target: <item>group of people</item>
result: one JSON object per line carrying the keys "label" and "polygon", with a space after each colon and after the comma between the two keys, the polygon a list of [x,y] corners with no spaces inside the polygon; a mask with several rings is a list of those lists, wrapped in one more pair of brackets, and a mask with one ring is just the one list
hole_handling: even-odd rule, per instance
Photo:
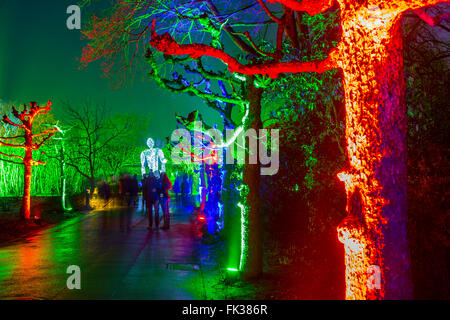
{"label": "group of people", "polygon": [[184,206],[188,205],[190,202],[190,197],[192,192],[193,186],[193,177],[183,173],[181,174],[177,174],[175,180],[173,188],[173,193],[174,193],[176,197],[176,201],[177,205]]}
{"label": "group of people", "polygon": [[142,183],[143,205],[147,210],[149,224],[148,229],[152,231],[153,223],[158,230],[160,223],[159,208],[161,204],[163,214],[163,225],[161,229],[170,229],[170,213],[169,209],[170,197],[169,192],[172,188],[172,184],[166,172],[159,173],[159,171],[155,171],[145,175]]}
{"label": "group of people", "polygon": [[102,180],[97,184],[99,197],[108,203],[111,198],[113,197],[119,201],[121,205],[127,205],[128,207],[137,206],[137,200],[140,188],[138,179],[136,175],[132,176],[123,172],[120,176],[118,182],[115,176],[112,176],[109,180],[109,182]]}
{"label": "group of people", "polygon": [[132,177],[128,174],[121,174],[119,178],[118,188],[118,192],[122,199],[128,207],[137,206],[137,200],[139,192],[139,184],[138,179],[136,174]]}
{"label": "group of people", "polygon": [[[161,205],[163,216],[163,225],[161,229],[170,229],[170,213],[169,209],[170,197],[169,192],[172,188],[172,184],[166,172],[153,171],[148,174],[144,174],[142,182],[142,207],[146,209],[148,213],[148,218],[149,224],[148,229],[151,231],[154,225],[158,230],[161,221],[160,216],[160,207]],[[140,188],[140,184],[137,175],[132,176],[128,174],[121,174],[117,183],[111,183],[111,185],[105,181],[101,181],[98,186],[98,191],[100,198],[108,202],[112,195],[117,195],[117,199],[123,204],[129,207],[136,207]],[[112,182],[117,180],[111,179]]]}

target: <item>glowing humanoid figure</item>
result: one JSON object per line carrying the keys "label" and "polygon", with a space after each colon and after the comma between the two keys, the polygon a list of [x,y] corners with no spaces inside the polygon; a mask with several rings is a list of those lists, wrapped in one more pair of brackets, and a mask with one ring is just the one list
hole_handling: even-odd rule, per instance
{"label": "glowing humanoid figure", "polygon": [[141,154],[141,167],[142,175],[145,175],[146,171],[145,163],[146,165],[146,162],[150,173],[153,172],[159,171],[159,162],[161,162],[161,172],[165,172],[165,165],[167,161],[162,150],[158,148],[154,148],[154,143],[153,139],[149,138],[147,142],[149,149],[144,150]]}

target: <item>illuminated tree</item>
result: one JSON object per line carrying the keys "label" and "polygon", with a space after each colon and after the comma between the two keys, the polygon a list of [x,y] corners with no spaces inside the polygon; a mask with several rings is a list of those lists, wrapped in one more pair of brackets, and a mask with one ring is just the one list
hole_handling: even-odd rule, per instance
{"label": "illuminated tree", "polygon": [[[224,179],[227,171],[225,161],[221,164],[225,157],[224,149],[216,147],[223,142],[217,140],[224,136],[222,133],[204,123],[201,115],[198,111],[194,111],[185,118],[177,115],[177,122],[183,126],[191,132],[191,145],[195,147],[185,149],[181,147],[181,152],[183,153],[182,160],[187,160],[194,164],[198,164],[199,170],[201,191],[200,195],[201,199],[200,208],[201,213],[205,212],[208,217],[208,232],[215,233],[217,226],[220,230],[223,226],[223,204],[221,201],[221,196],[224,185]],[[216,137],[218,133],[221,137]],[[178,146],[182,146],[181,142]]]}
{"label": "illuminated tree", "polygon": [[99,176],[100,169],[105,165],[105,157],[108,153],[107,148],[112,145],[115,141],[127,135],[132,127],[132,119],[128,116],[124,115],[115,119],[108,118],[107,114],[107,110],[104,105],[94,106],[87,102],[81,107],[75,108],[66,103],[66,112],[65,121],[70,128],[66,136],[66,142],[64,150],[64,158],[65,164],[73,168],[82,176],[88,180],[92,192],[95,190],[96,180]]}
{"label": "illuminated tree", "polygon": [[31,219],[31,188],[32,166],[45,165],[45,162],[33,159],[33,151],[37,150],[52,137],[57,130],[56,128],[51,128],[39,133],[33,133],[33,122],[37,116],[48,113],[51,109],[52,103],[49,101],[45,107],[38,106],[36,102],[30,102],[30,106],[24,105],[23,110],[19,112],[13,105],[11,114],[15,117],[11,119],[7,114],[3,116],[2,121],[6,124],[24,131],[23,134],[10,137],[0,137],[0,146],[22,149],[25,155],[8,154],[0,151],[0,154],[11,159],[2,159],[0,160],[24,166],[24,187],[22,204],[21,209],[21,214],[24,219]]}
{"label": "illuminated tree", "polygon": [[[83,66],[100,59],[105,73],[119,76],[119,83],[123,82],[125,72],[139,70],[139,57],[148,44],[147,40],[151,34],[151,23],[153,18],[158,21],[158,31],[167,31],[181,43],[205,42],[218,51],[224,50],[227,36],[238,51],[240,59],[249,63],[257,63],[273,60],[279,61],[285,56],[293,55],[286,52],[287,42],[292,43],[297,52],[311,46],[314,40],[307,41],[295,31],[297,27],[304,28],[300,16],[287,7],[283,7],[283,17],[278,19],[272,14],[266,19],[267,8],[262,2],[236,1],[221,2],[209,0],[200,2],[194,1],[134,1],[116,1],[106,17],[101,18],[94,15],[90,24],[83,32],[89,42],[83,50],[81,61]],[[200,97],[213,109],[219,112],[224,120],[224,126],[234,127],[241,132],[251,129],[257,131],[262,128],[261,105],[263,93],[272,80],[268,76],[235,74],[219,65],[212,59],[199,56],[176,57],[169,53],[162,56],[148,49],[146,59],[152,69],[151,75],[161,87],[175,93],[185,93]],[[243,169],[240,206],[242,235],[241,244],[241,270],[248,277],[259,276],[262,272],[262,241],[260,228],[259,197],[260,165],[246,162]],[[254,40],[261,26],[265,28],[275,26],[276,45],[264,40]],[[256,26],[251,33],[236,31],[249,26]],[[241,117],[234,123],[232,115],[236,108]],[[227,6],[219,9],[218,4]]]}
{"label": "illuminated tree", "polygon": [[[246,75],[260,74],[276,77],[283,73],[320,72],[335,68],[342,68],[347,113],[346,128],[348,167],[338,176],[346,185],[348,203],[347,207],[348,215],[338,228],[339,239],[345,244],[347,299],[411,298],[409,250],[406,231],[407,222],[406,207],[406,124],[404,97],[403,62],[400,20],[404,11],[420,9],[419,15],[434,25],[440,18],[429,18],[421,8],[441,2],[437,0],[387,1],[360,1],[338,0],[341,18],[342,38],[337,47],[331,51],[328,58],[309,62],[280,62],[274,61],[245,65],[223,51],[203,44],[180,45],[168,34],[158,35],[153,32],[151,45],[164,53],[174,55],[188,55],[197,58],[205,55],[215,57],[227,64],[230,71]],[[280,0],[276,1],[296,11],[306,11],[312,16],[332,8],[333,0],[313,1]],[[381,274],[370,274],[379,270]],[[379,279],[379,283],[371,282]]]}

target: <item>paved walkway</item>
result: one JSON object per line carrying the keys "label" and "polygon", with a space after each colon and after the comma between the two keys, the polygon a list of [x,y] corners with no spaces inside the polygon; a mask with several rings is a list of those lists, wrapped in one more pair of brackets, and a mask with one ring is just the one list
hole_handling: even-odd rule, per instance
{"label": "paved walkway", "polygon": [[[202,254],[197,241],[193,238],[189,221],[190,215],[185,212],[174,215],[171,229],[167,231],[159,230],[147,231],[147,219],[140,210],[114,209],[108,211],[96,212],[69,220],[60,225],[42,232],[25,240],[0,247],[0,299],[171,299],[205,299],[202,287]],[[66,273],[67,266],[76,265],[81,268],[81,290],[68,290],[66,284],[67,279],[70,275]],[[188,289],[195,283],[196,290]]]}

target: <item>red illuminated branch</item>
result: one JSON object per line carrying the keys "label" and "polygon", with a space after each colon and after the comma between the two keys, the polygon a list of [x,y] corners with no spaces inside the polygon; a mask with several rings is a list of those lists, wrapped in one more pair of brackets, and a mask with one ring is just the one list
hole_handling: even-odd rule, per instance
{"label": "red illuminated branch", "polygon": [[33,166],[44,165],[48,164],[46,162],[34,160],[31,160],[31,165]]}
{"label": "red illuminated branch", "polygon": [[[0,145],[7,147],[13,147],[26,149],[27,148],[23,145],[17,145],[6,143],[0,140]],[[4,139],[5,138],[0,138],[0,139]]]}
{"label": "red illuminated branch", "polygon": [[[9,155],[2,152],[0,152],[1,155],[12,158],[17,158],[22,160],[23,162],[24,160],[24,158],[20,156],[16,155]],[[22,163],[24,162],[20,163],[20,164],[24,164]],[[2,160],[5,161],[7,160]]]}
{"label": "red illuminated branch", "polygon": [[450,13],[446,13],[442,15],[433,17],[427,14],[426,11],[422,8],[414,10],[414,11],[421,19],[429,25],[433,27],[439,24],[441,21],[450,19]]}
{"label": "red illuminated branch", "polygon": [[35,134],[33,134],[33,138],[45,135],[52,134],[53,136],[53,133],[58,131],[58,129],[56,128],[51,128],[41,133]]}
{"label": "red illuminated branch", "polygon": [[[35,117],[40,114],[45,114],[51,110],[52,102],[48,101],[47,105],[45,107],[41,107],[35,102],[30,102],[29,107],[25,105],[23,110],[20,112],[14,107],[12,107],[12,114],[23,123],[21,125],[17,124],[10,120],[8,116],[4,115],[3,118],[3,122],[10,125],[21,128],[25,131],[25,134],[12,137],[0,137],[0,145],[6,147],[21,148],[27,150],[35,150],[39,149],[42,145],[52,137],[57,130],[56,128],[52,128],[45,131],[41,133],[36,134],[32,134],[32,125]],[[7,143],[1,140],[12,140],[18,138],[22,138],[26,140],[23,144],[15,144]],[[33,144],[33,138],[43,136],[48,135],[38,144]],[[22,159],[25,163],[25,161],[23,157],[11,155],[10,157]],[[36,164],[41,164],[41,162],[37,161]],[[10,155],[2,154],[8,156]]]}
{"label": "red illuminated branch", "polygon": [[326,59],[308,62],[288,62],[282,63],[266,62],[261,64],[249,65],[244,65],[238,62],[235,58],[216,48],[202,44],[189,44],[181,45],[177,43],[169,33],[158,35],[155,31],[155,21],[153,21],[152,36],[150,43],[151,46],[168,55],[188,55],[195,59],[205,56],[209,56],[219,59],[228,65],[228,69],[233,73],[237,72],[246,75],[266,75],[275,78],[282,73],[316,72],[320,73],[337,67],[338,55],[339,57],[338,49],[334,49]]}
{"label": "red illuminated branch", "polygon": [[313,16],[317,14],[321,13],[332,7],[334,0],[305,0],[301,1],[293,0],[268,0],[268,2],[272,3],[276,2],[284,5],[296,11],[304,11]]}
{"label": "red illuminated branch", "polygon": [[422,8],[440,3],[447,3],[450,1],[442,0],[410,0],[396,1],[386,0],[382,3],[395,9],[399,9],[402,11],[411,10],[409,9],[414,10]]}
{"label": "red illuminated branch", "polygon": [[190,152],[186,150],[181,146],[180,148],[181,150],[186,156],[190,156],[192,162],[205,163],[209,161],[210,161],[213,163],[217,163],[218,161],[218,155],[214,150],[210,155],[203,157],[201,157],[192,152]]}
{"label": "red illuminated branch", "polygon": [[18,135],[20,136],[6,137],[0,137],[0,139],[5,140],[12,140],[20,138],[25,138],[25,136],[23,135]]}
{"label": "red illuminated branch", "polygon": [[5,122],[5,123],[15,127],[24,128],[24,126],[22,125],[17,124],[11,121],[8,116],[4,115],[3,118],[3,122]]}
{"label": "red illuminated branch", "polygon": [[263,0],[258,0],[258,1],[260,5],[269,17],[275,22],[279,24],[281,23],[281,20],[274,15],[273,14],[267,7],[264,3]]}

